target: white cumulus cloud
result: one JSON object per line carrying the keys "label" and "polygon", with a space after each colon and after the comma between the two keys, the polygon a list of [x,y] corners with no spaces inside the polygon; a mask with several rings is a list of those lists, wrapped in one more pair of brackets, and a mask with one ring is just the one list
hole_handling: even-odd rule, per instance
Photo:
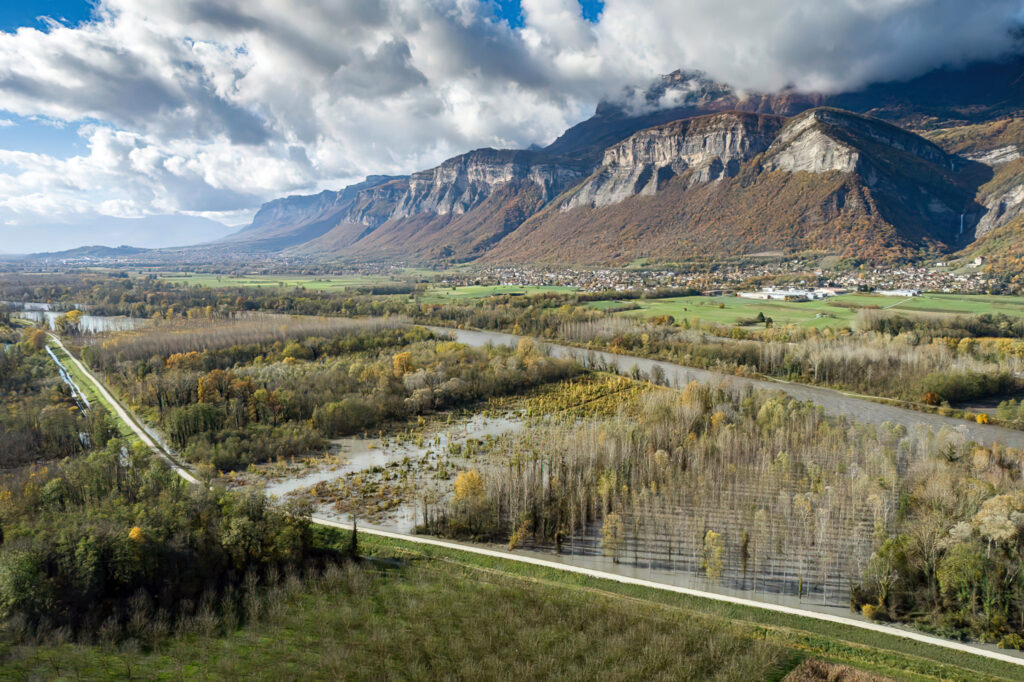
{"label": "white cumulus cloud", "polygon": [[1023,9],[1020,0],[661,0],[607,0],[597,24],[584,20],[576,0],[522,0],[523,26],[514,29],[496,17],[492,4],[475,0],[337,0],[321,3],[293,0],[99,0],[92,20],[74,27],[51,23],[43,30],[24,28],[0,35],[0,108],[14,115],[75,125],[89,151],[69,158],[0,150],[0,219],[22,223],[80,215],[130,217],[179,212],[240,221],[263,201],[284,194],[340,186],[372,173],[405,173],[437,164],[449,156],[481,146],[508,147],[547,142],[590,113],[601,97],[678,68],[696,68],[743,89],[772,90],[786,86],[831,91],[853,88],[874,80],[910,77],[938,65],[996,56],[1012,48]]}

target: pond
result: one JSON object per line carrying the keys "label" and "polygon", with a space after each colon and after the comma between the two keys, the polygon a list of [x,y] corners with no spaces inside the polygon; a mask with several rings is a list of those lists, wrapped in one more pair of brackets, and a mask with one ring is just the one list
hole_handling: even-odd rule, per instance
{"label": "pond", "polygon": [[[79,327],[82,332],[91,333],[130,331],[137,328],[147,321],[143,319],[120,316],[106,316],[84,315],[80,318]],[[22,312],[14,313],[14,317],[30,320],[37,323],[45,320],[51,330],[55,329],[56,320],[64,313],[44,310],[27,310]]]}

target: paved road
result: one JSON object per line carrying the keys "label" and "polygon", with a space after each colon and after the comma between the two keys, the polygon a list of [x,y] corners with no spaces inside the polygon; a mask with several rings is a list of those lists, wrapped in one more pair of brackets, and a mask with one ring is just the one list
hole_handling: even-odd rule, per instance
{"label": "paved road", "polygon": [[[431,538],[362,527],[359,532],[498,558],[629,584],[678,593],[686,595],[860,628],[1014,664],[1024,667],[1024,658],[951,640],[934,637],[913,631],[854,618],[823,613],[660,583],[624,575],[566,564],[508,551],[503,551]],[[118,417],[131,428],[146,445],[167,462],[177,474],[190,483],[199,484],[198,479],[161,449],[125,408],[115,399],[101,382],[76,358],[68,352],[69,358],[93,384],[98,393],[113,407]],[[339,522],[314,516],[312,521],[318,525],[346,529],[346,525]],[[500,335],[507,337],[506,342],[518,342],[518,338],[510,335]],[[470,343],[464,332],[459,331],[460,340]],[[59,339],[53,335],[53,341],[66,351]],[[623,356],[611,356],[631,361],[635,359]],[[577,351],[563,346],[558,348]],[[471,337],[477,341],[483,337]],[[678,367],[689,372],[696,371]]]}
{"label": "paved road", "polygon": [[[901,424],[910,429],[922,424],[935,429],[947,427],[959,430],[970,440],[989,446],[995,443],[1024,450],[1024,431],[989,425],[982,425],[971,421],[922,412],[876,402],[855,395],[821,387],[789,382],[747,378],[706,370],[687,367],[669,362],[583,349],[544,342],[556,357],[572,357],[584,361],[591,355],[602,362],[613,365],[626,374],[634,365],[648,374],[656,366],[661,368],[670,384],[682,386],[694,380],[719,384],[740,389],[747,388],[783,392],[801,401],[809,401],[821,406],[831,415],[841,415],[862,423],[879,424],[886,422]],[[473,346],[481,346],[490,343],[497,345],[516,345],[522,337],[495,332],[462,330],[442,327],[429,327],[437,333],[451,333],[461,342]]]}

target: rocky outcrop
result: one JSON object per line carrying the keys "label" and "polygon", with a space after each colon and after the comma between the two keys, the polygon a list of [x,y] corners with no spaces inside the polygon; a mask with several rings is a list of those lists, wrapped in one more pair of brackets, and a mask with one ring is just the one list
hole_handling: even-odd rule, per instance
{"label": "rocky outcrop", "polygon": [[600,168],[559,206],[563,212],[581,206],[600,207],[618,203],[633,195],[653,195],[673,177],[687,173],[689,185],[711,182],[736,175],[741,164],[767,149],[785,121],[781,117],[734,112],[729,112],[673,122],[642,131],[609,148],[604,154]]}
{"label": "rocky outcrop", "polygon": [[937,146],[921,137],[881,121],[834,109],[820,108],[808,111],[790,120],[766,152],[763,169],[773,171],[824,173],[834,171],[849,173],[859,170],[869,176],[869,184],[875,171],[862,165],[862,151],[866,143],[875,143],[882,146],[888,154],[894,151],[909,154],[928,162],[954,168],[956,162]]}
{"label": "rocky outcrop", "polygon": [[1019,184],[985,201],[985,207],[986,211],[977,225],[975,232],[975,237],[980,237],[1024,214],[1024,184]]}
{"label": "rocky outcrop", "polygon": [[482,203],[500,186],[510,183],[534,183],[541,189],[545,202],[584,177],[588,168],[571,160],[552,157],[541,152],[482,149],[450,159],[434,169],[413,174],[409,177],[407,192],[398,202],[390,218],[395,219],[430,213],[441,215],[466,213]]}
{"label": "rocky outcrop", "polygon": [[271,201],[262,205],[249,226],[219,242],[226,245],[243,244],[246,249],[253,251],[276,251],[304,243],[317,238],[333,229],[339,222],[350,220],[355,211],[366,204],[365,197],[380,192],[378,188],[399,185],[405,180],[401,177],[379,176],[370,176],[363,182],[349,186],[339,191],[326,190],[316,195],[297,195]]}
{"label": "rocky outcrop", "polygon": [[[296,249],[304,253],[320,253],[347,250],[359,251],[359,244],[379,228],[395,233],[390,241],[387,235],[378,235],[372,242],[372,251],[392,241],[409,242],[408,221],[428,222],[434,230],[443,231],[445,221],[474,211],[486,205],[489,217],[494,213],[493,203],[487,200],[500,190],[514,187],[516,192],[529,192],[533,203],[539,207],[587,175],[592,167],[578,159],[557,156],[542,151],[481,149],[449,159],[436,168],[406,176],[370,176],[363,182],[338,191],[325,191],[316,195],[288,197],[263,204],[250,226],[232,236],[229,243],[244,243],[252,250]],[[442,231],[432,241],[448,241]],[[515,210],[521,212],[525,204],[520,201]]]}
{"label": "rocky outcrop", "polygon": [[1007,145],[998,148],[974,153],[964,154],[965,158],[992,166],[999,166],[1021,158],[1022,157],[1019,145]]}

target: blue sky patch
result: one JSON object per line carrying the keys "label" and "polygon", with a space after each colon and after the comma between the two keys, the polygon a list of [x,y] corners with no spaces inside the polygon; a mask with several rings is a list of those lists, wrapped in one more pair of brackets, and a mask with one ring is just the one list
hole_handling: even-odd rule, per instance
{"label": "blue sky patch", "polygon": [[41,29],[45,29],[45,24],[38,17],[48,17],[67,25],[74,26],[90,18],[93,10],[93,3],[85,0],[4,0],[0,5],[0,31],[11,32],[23,26]]}

